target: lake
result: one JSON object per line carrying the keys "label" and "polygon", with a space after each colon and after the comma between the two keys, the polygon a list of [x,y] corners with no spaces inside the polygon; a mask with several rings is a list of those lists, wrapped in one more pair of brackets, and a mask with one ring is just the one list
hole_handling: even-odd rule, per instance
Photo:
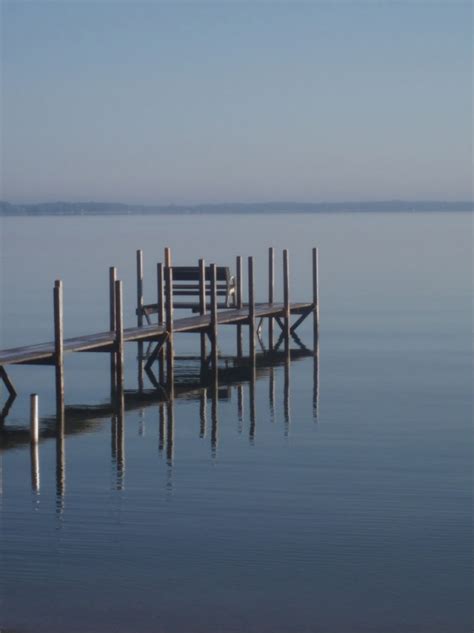
{"label": "lake", "polygon": [[[291,300],[311,300],[311,248],[319,246],[321,327],[318,357],[294,351],[291,363],[267,362],[261,353],[254,381],[245,370],[220,383],[217,398],[199,388],[163,405],[146,380],[146,398],[137,397],[137,345],[126,346],[125,385],[133,400],[120,421],[108,409],[110,389],[108,354],[76,354],[65,358],[66,436],[61,444],[54,437],[54,370],[39,366],[13,367],[8,371],[19,393],[0,430],[0,629],[20,633],[149,633],[469,633],[472,629],[472,215],[467,213],[216,215],[0,218],[1,242],[0,348],[52,340],[52,287],[57,277],[64,281],[65,336],[85,334],[108,328],[108,267],[115,265],[124,284],[125,325],[135,325],[135,250],[141,247],[145,258],[145,301],[155,301],[155,267],[167,245],[172,247],[174,264],[195,264],[200,257],[235,270],[235,256],[254,256],[258,300],[266,299],[267,246],[276,247],[277,299],[281,299],[281,249],[290,249]],[[177,336],[177,373],[185,383],[199,378],[197,335]],[[27,435],[29,396],[39,393],[42,438],[36,455],[31,453]],[[219,337],[223,367],[232,376],[236,329],[221,327]],[[312,349],[312,322],[308,318],[297,332],[303,343]]]}

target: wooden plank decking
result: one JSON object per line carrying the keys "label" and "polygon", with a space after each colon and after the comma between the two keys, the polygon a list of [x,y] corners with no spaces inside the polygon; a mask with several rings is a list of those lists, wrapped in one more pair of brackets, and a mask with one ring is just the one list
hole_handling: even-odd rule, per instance
{"label": "wooden plank decking", "polygon": [[[44,343],[0,350],[0,366],[15,364],[55,364],[55,345],[53,341]],[[110,330],[89,335],[71,338],[64,340],[64,353],[79,352],[111,351],[115,343],[116,337],[115,333]],[[166,335],[166,325],[153,324],[124,329],[124,342],[133,342],[158,340]],[[211,327],[211,314],[207,314],[177,319],[173,321],[173,333],[199,332],[204,331]],[[247,306],[240,309],[229,309],[217,312],[217,325],[246,324],[249,320],[249,310]],[[255,318],[279,317],[284,315],[284,304],[264,303],[255,305]],[[314,308],[312,303],[292,303],[290,307],[290,314],[301,315]]]}

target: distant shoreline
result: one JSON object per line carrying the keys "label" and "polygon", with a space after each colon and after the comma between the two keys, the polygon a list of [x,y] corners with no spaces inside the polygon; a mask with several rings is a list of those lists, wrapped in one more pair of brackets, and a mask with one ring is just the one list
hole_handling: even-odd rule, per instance
{"label": "distant shoreline", "polygon": [[181,205],[138,205],[118,203],[83,202],[59,202],[24,204],[13,204],[0,200],[0,217],[25,216],[31,217],[48,216],[159,215],[213,215],[290,214],[377,213],[462,212],[474,212],[474,202],[470,201],[449,202],[443,201],[395,201],[314,203],[279,202],[257,203],[236,203]]}

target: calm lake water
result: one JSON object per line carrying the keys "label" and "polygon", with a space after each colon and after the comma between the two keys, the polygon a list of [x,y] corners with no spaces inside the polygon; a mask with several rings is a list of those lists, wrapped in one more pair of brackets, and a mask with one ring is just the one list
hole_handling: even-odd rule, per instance
{"label": "calm lake water", "polygon": [[[116,265],[124,282],[126,326],[135,324],[135,249],[145,250],[145,300],[154,301],[155,267],[165,245],[172,246],[175,264],[194,264],[200,256],[235,269],[235,255],[255,255],[259,299],[266,291],[267,246],[290,249],[292,301],[311,299],[311,247],[320,247],[321,327],[318,364],[311,355],[269,368],[262,358],[255,383],[246,378],[222,383],[215,402],[201,390],[164,407],[151,397],[128,405],[117,450],[117,419],[104,407],[84,416],[68,408],[64,444],[54,439],[54,371],[47,367],[17,367],[9,372],[19,392],[0,433],[0,628],[19,633],[155,632],[160,633],[469,633],[472,629],[472,218],[471,214],[331,214],[325,215],[9,218],[1,219],[1,348],[52,339],[52,286],[56,277],[64,281],[66,337],[108,329],[108,266]],[[79,354],[66,359],[66,405],[105,405],[109,398],[108,355]],[[42,434],[35,469],[26,433],[29,392],[39,393]],[[137,390],[137,347],[129,344],[126,355],[126,389]],[[198,336],[178,336],[177,353],[189,356],[198,351]],[[221,327],[221,354],[235,355],[235,331]],[[298,329],[302,342],[312,347],[310,318]],[[197,373],[195,362],[178,361],[182,379]],[[277,251],[277,284],[281,296],[281,253]]]}

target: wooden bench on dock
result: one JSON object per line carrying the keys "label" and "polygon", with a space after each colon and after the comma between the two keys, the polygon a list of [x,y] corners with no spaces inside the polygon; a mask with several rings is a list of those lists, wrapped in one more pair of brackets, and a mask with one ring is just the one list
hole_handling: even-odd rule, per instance
{"label": "wooden bench on dock", "polygon": [[[211,291],[211,266],[172,266],[172,273],[170,294],[173,298],[173,309],[187,309],[197,312],[202,311],[202,304],[205,303],[208,310],[210,309]],[[236,286],[235,279],[228,267],[222,266],[216,266],[216,293],[218,300],[217,309],[227,309],[236,307]],[[153,314],[164,315],[164,305],[163,296],[168,296],[166,286],[168,279],[164,274],[164,267],[158,263],[158,302],[140,305],[140,301],[136,311],[137,315],[143,314],[148,324],[152,323],[149,317]]]}

